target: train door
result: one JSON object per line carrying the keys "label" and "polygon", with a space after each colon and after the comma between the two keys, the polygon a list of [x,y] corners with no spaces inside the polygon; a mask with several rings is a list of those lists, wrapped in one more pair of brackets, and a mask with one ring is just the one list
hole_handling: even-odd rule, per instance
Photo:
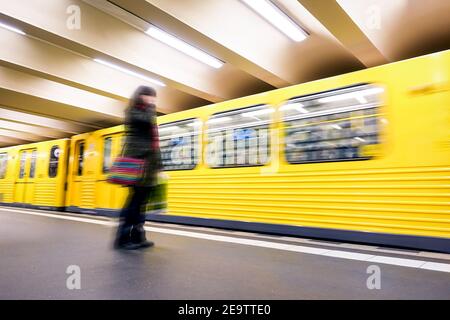
{"label": "train door", "polygon": [[67,140],[63,140],[61,141],[56,141],[45,144],[45,150],[42,155],[43,165],[39,167],[38,176],[36,197],[35,201],[36,205],[45,207],[60,208],[64,206],[65,194],[66,168],[65,168],[67,153]]}
{"label": "train door", "polygon": [[32,204],[34,199],[35,178],[36,170],[37,150],[38,149],[35,148],[31,149],[19,150],[19,168],[18,168],[15,191],[15,197],[14,201],[17,203],[28,204]]}
{"label": "train door", "polygon": [[70,154],[68,162],[67,188],[66,204],[66,208],[70,211],[79,208],[79,190],[79,175],[81,174],[82,168],[83,157],[84,151],[81,149],[84,149],[84,140],[73,140],[73,144],[70,145]]}
{"label": "train door", "polygon": [[105,135],[99,138],[100,148],[99,152],[100,156],[99,161],[97,165],[99,172],[97,184],[97,197],[96,205],[98,209],[115,210],[121,208],[125,199],[127,188],[121,188],[121,187],[107,182],[107,176],[113,161],[120,154],[122,147],[122,143],[123,134],[115,133],[116,134]]}
{"label": "train door", "polygon": [[95,191],[95,186],[90,178],[93,175],[89,163],[91,159],[89,152],[89,145],[91,145],[89,139],[78,140],[75,146],[75,163],[73,172],[72,172],[74,204],[77,207],[81,209],[94,209]]}

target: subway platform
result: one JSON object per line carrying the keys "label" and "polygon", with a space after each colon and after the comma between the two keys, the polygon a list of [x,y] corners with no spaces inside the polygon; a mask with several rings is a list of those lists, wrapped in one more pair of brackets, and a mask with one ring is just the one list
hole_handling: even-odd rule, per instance
{"label": "subway platform", "polygon": [[[155,242],[155,246],[144,250],[122,251],[112,250],[112,243],[116,221],[109,218],[35,210],[0,207],[0,299],[224,299],[228,300],[267,299],[450,299],[450,255],[446,254],[287,237],[170,224],[146,223],[147,237]],[[70,285],[76,272],[79,277],[79,287]]]}

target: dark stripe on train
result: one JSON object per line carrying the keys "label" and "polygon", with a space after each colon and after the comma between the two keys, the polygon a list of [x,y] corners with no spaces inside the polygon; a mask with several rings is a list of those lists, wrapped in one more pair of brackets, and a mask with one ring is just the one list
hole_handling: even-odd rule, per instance
{"label": "dark stripe on train", "polygon": [[53,211],[64,211],[65,209],[65,207],[45,206],[40,206],[22,203],[8,203],[0,202],[0,205],[3,206],[14,207],[31,209],[35,209]]}
{"label": "dark stripe on train", "polygon": [[[412,249],[417,249],[436,252],[450,253],[450,239],[434,237],[406,235],[356,231],[333,229],[285,225],[251,222],[191,217],[180,216],[161,214],[146,214],[146,220],[148,221],[172,223],[197,226],[212,227],[233,230],[256,232],[277,235],[283,235],[301,237],[323,240],[342,241],[350,243],[365,244],[374,244],[389,247]],[[120,211],[109,209],[85,209],[73,206],[65,207],[65,211],[80,213],[113,217],[118,217]],[[14,203],[0,203],[0,205],[39,209],[64,211],[64,208],[50,207],[42,207],[24,204]]]}
{"label": "dark stripe on train", "polygon": [[341,241],[350,243],[382,245],[388,247],[394,247],[410,249],[417,249],[438,252],[450,253],[450,239],[434,237],[405,235],[344,230],[284,225],[262,223],[214,219],[167,215],[161,214],[148,214],[146,219],[150,221],[182,224],[189,225],[213,227],[235,230],[247,231],[278,235],[284,235],[317,239]]}

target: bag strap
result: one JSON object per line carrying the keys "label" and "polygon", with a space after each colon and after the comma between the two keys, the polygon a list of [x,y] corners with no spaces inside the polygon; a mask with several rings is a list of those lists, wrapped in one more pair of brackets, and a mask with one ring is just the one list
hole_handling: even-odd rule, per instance
{"label": "bag strap", "polygon": [[122,145],[121,147],[121,151],[116,157],[116,158],[119,157],[123,157],[124,155],[125,148],[127,143],[127,138],[125,133],[124,131],[124,135],[122,137],[122,142],[121,140]]}

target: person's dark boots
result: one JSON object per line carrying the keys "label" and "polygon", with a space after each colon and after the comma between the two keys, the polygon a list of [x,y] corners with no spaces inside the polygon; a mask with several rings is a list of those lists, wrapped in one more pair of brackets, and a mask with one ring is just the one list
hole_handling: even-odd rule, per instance
{"label": "person's dark boots", "polygon": [[127,226],[125,226],[121,224],[122,225],[119,225],[114,243],[114,248],[117,249],[122,249],[127,247],[128,245],[132,243],[131,238],[131,227]]}
{"label": "person's dark boots", "polygon": [[133,244],[137,244],[140,248],[144,248],[153,246],[155,244],[151,241],[147,241],[145,231],[142,225],[138,225],[132,227],[130,235],[131,235],[131,241]]}

